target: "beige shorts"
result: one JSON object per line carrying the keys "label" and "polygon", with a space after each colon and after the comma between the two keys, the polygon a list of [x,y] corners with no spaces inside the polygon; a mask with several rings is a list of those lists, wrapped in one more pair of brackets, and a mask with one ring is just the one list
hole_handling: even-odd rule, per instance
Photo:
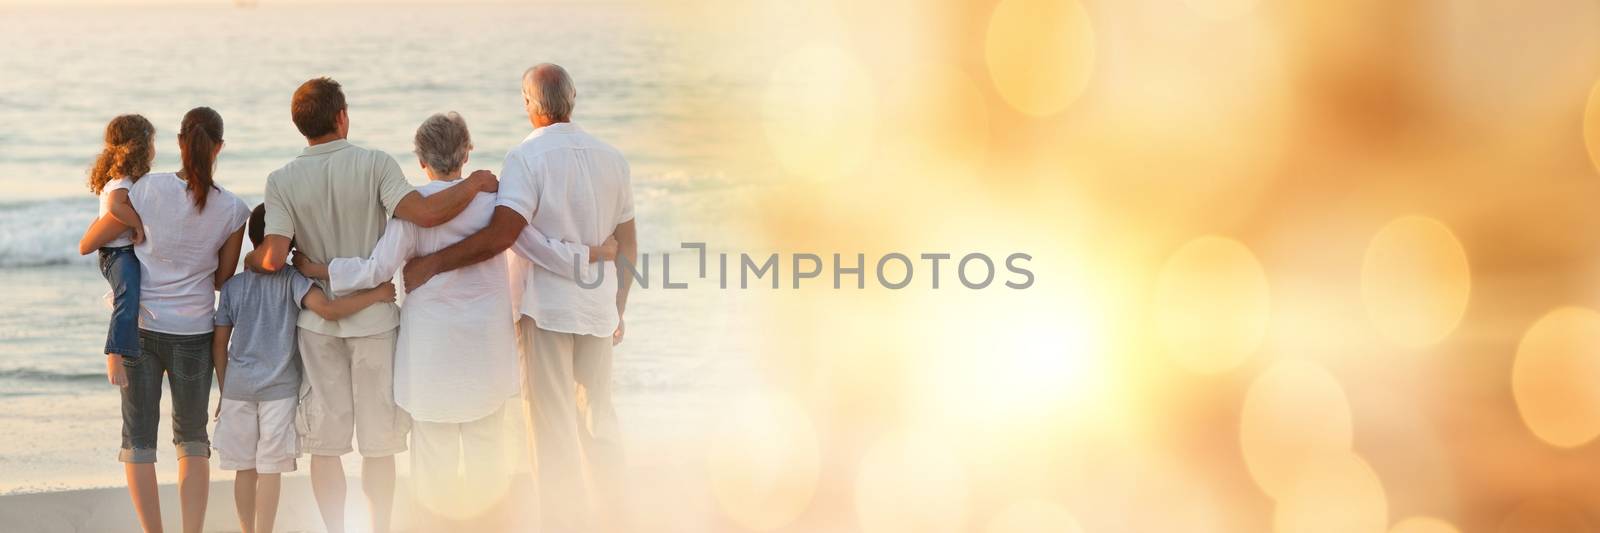
{"label": "beige shorts", "polygon": [[406,451],[406,436],[410,428],[410,417],[396,406],[393,395],[393,364],[397,335],[397,329],[371,336],[343,338],[325,335],[299,328],[298,345],[304,367],[297,424],[301,437],[301,449],[306,453],[322,456],[341,456],[352,451],[352,438],[358,440],[360,455],[367,457],[385,457]]}
{"label": "beige shorts", "polygon": [[212,444],[223,470],[255,470],[263,474],[292,472],[296,470],[296,459],[299,455],[295,423],[297,398],[290,398],[257,402],[221,399],[219,418],[215,428]]}

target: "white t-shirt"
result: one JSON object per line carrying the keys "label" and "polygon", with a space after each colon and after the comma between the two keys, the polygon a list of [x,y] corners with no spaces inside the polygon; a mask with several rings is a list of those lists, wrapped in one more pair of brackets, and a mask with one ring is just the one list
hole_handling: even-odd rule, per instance
{"label": "white t-shirt", "polygon": [[[130,182],[125,178],[116,178],[106,182],[99,195],[99,217],[104,217],[109,213],[112,205],[112,191],[130,188]],[[112,248],[129,246],[133,244],[131,238],[132,231],[127,230],[102,246]]]}
{"label": "white t-shirt", "polygon": [[[535,130],[507,155],[500,178],[498,205],[509,207],[524,217],[535,230],[553,240],[597,246],[613,233],[618,225],[634,218],[629,165],[619,151],[570,123],[559,123]],[[604,281],[594,289],[581,288],[571,275],[562,276],[536,263],[518,262],[527,273],[519,311],[535,320],[540,328],[558,332],[610,337],[619,323],[616,302],[618,270],[604,267]],[[512,272],[513,281],[520,273]]]}
{"label": "white t-shirt", "polygon": [[[438,275],[406,296],[401,312],[394,366],[394,399],[416,420],[445,423],[462,423],[477,420],[493,413],[518,391],[517,353],[508,286],[507,261],[492,259]],[[397,218],[390,219],[370,258],[334,258],[328,265],[328,285],[337,296],[392,280],[397,270],[411,257],[429,254],[456,243],[487,226],[495,208],[496,196],[479,192],[459,215],[443,224],[426,229]],[[544,247],[550,257],[576,257],[586,261],[587,246],[542,239],[538,242],[518,242],[519,251],[526,246]],[[461,183],[457,180],[448,182],[434,181],[416,189],[425,197]]]}
{"label": "white t-shirt", "polygon": [[250,215],[250,209],[235,195],[219,187],[210,191],[205,211],[197,211],[184,182],[172,173],[147,174],[129,188],[129,197],[144,223],[146,239],[135,246],[141,267],[140,327],[147,330],[172,334],[198,334],[212,331],[215,300],[214,276],[218,265],[218,253],[229,236],[244,226]]}

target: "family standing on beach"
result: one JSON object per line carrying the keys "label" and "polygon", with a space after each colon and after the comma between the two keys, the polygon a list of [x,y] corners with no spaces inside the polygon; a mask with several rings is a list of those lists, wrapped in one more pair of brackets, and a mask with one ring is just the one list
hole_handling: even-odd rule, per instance
{"label": "family standing on beach", "polygon": [[[163,375],[169,386],[184,532],[201,531],[209,487],[209,458],[214,448],[223,469],[235,471],[235,500],[244,532],[273,530],[282,473],[295,471],[299,455],[309,452],[312,491],[328,532],[344,532],[346,482],[341,456],[359,450],[373,531],[388,532],[394,498],[395,454],[409,450],[416,498],[429,512],[427,531],[451,529],[451,520],[503,513],[502,499],[514,469],[504,463],[503,405],[520,390],[534,455],[542,530],[556,532],[599,530],[615,519],[621,453],[610,385],[612,346],[620,341],[631,277],[604,273],[610,260],[635,260],[636,240],[628,164],[620,152],[569,122],[577,93],[569,74],[556,64],[540,64],[524,72],[522,90],[533,132],[507,154],[499,177],[483,169],[462,177],[473,139],[457,113],[430,115],[415,132],[415,152],[430,183],[413,189],[392,156],[347,142],[350,121],[341,85],[328,78],[309,79],[293,93],[290,117],[310,146],[268,177],[264,203],[253,208],[213,182],[214,163],[224,145],[222,116],[208,107],[187,112],[178,132],[182,166],[176,173],[152,173],[156,128],[140,115],[121,115],[106,126],[105,147],[90,171],[89,187],[100,199],[100,214],[80,243],[81,254],[98,250],[101,270],[112,288],[113,311],[106,346],[108,379],[122,389],[123,428],[120,454],[134,507],[144,531],[162,531],[154,464]],[[221,390],[214,440],[206,430],[213,371]],[[408,297],[397,307],[391,279],[400,270]],[[235,275],[246,233],[254,246]],[[598,276],[598,288],[579,286]]]}

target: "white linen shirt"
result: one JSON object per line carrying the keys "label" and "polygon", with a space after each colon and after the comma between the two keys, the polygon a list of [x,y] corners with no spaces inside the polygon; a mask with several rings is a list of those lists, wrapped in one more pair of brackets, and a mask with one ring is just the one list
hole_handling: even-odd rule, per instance
{"label": "white linen shirt", "polygon": [[250,215],[250,209],[235,195],[218,187],[210,191],[204,211],[198,211],[186,188],[188,184],[172,173],[147,174],[129,188],[130,200],[143,222],[146,238],[134,247],[141,266],[140,328],[163,333],[187,335],[212,332],[215,300],[215,272],[219,263],[218,252],[230,235],[244,226]]}
{"label": "white linen shirt", "polygon": [[[396,403],[418,420],[445,423],[465,423],[488,416],[518,392],[515,334],[512,320],[506,259],[496,258],[440,274],[406,296],[401,309],[394,368],[394,395]],[[328,265],[329,286],[337,296],[390,281],[408,258],[434,253],[487,227],[495,208],[495,196],[480,192],[458,216],[446,223],[426,229],[400,219],[390,219],[370,258],[334,258]],[[587,246],[555,242],[519,240],[518,251],[547,260],[575,255],[587,262]],[[416,190],[426,197],[462,182],[433,181]],[[551,248],[535,252],[541,243]]]}
{"label": "white linen shirt", "polygon": [[[500,177],[498,204],[512,209],[525,218],[534,230],[554,240],[588,245],[601,245],[617,226],[634,218],[629,165],[620,152],[570,123],[559,123],[534,130],[523,142],[508,153]],[[553,271],[548,265],[513,261],[525,271],[513,274],[513,279],[524,278],[519,312],[534,319],[539,327],[549,331],[609,337],[620,323],[615,300],[618,285],[616,268],[595,268],[605,276],[597,288],[584,289],[570,275],[571,265],[566,265],[567,275]]]}

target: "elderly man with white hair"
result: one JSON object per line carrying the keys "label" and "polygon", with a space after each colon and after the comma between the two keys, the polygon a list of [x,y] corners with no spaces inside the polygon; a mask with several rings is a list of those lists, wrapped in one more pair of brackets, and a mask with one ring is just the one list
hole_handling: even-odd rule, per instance
{"label": "elderly man with white hair", "polygon": [[[527,265],[518,326],[519,347],[525,360],[524,399],[534,438],[544,531],[568,532],[591,529],[589,490],[605,503],[616,501],[621,454],[611,390],[612,345],[622,340],[624,315],[631,277],[602,268],[603,281],[590,289],[536,262]],[[408,290],[422,291],[434,276],[492,259],[512,245],[529,228],[561,241],[600,246],[612,234],[619,244],[618,255],[636,261],[636,233],[628,163],[619,151],[570,122],[577,91],[565,69],[553,64],[540,64],[524,72],[523,93],[533,132],[507,154],[501,176],[498,205],[488,227],[454,245],[410,261],[403,272]],[[584,459],[593,482],[595,487],[585,486]]]}
{"label": "elderly man with white hair", "polygon": [[[419,500],[436,519],[474,517],[492,508],[508,488],[511,468],[504,463],[503,406],[518,390],[516,355],[506,260],[493,260],[438,275],[430,284],[409,294],[401,310],[394,367],[394,401],[414,420],[410,443],[413,483]],[[436,252],[488,226],[495,210],[496,196],[486,193],[476,195],[459,215],[442,225],[425,228],[398,218],[391,219],[369,258],[334,258],[325,266],[296,257],[296,263],[306,275],[326,279],[336,295],[384,284],[412,256]],[[417,189],[425,197],[459,185],[472,143],[465,121],[455,112],[429,116],[415,134],[415,153],[431,182]],[[523,233],[516,252],[559,273],[582,275],[589,259],[613,259],[617,243],[603,241],[594,247],[552,239],[531,231]]]}

